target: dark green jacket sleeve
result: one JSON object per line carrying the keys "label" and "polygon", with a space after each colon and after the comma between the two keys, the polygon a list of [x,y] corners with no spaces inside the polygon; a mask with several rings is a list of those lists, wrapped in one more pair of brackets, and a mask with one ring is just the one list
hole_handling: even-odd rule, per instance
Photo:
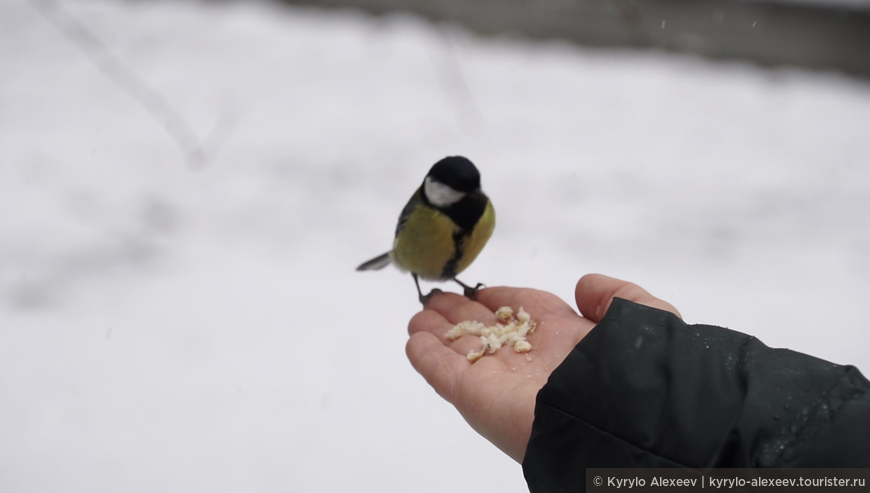
{"label": "dark green jacket sleeve", "polygon": [[576,346],[538,394],[532,432],[522,467],[531,492],[584,492],[586,467],[870,467],[870,384],[855,367],[838,365],[793,351],[770,348],[751,336],[715,326],[688,325],[671,313],[616,298],[602,321]]}

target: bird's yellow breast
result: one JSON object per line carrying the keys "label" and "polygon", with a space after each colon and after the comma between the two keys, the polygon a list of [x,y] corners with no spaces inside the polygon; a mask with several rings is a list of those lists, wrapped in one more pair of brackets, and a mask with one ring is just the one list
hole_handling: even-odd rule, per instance
{"label": "bird's yellow breast", "polygon": [[[460,273],[469,266],[481,251],[492,234],[495,224],[495,213],[491,203],[487,202],[485,212],[470,233],[455,237],[461,232],[459,227],[446,215],[437,209],[420,204],[416,207],[407,219],[404,227],[396,237],[392,257],[396,265],[421,277],[434,280],[452,277],[444,275],[444,269],[452,260],[455,264],[452,275]],[[457,255],[457,239],[459,243],[460,255]]]}

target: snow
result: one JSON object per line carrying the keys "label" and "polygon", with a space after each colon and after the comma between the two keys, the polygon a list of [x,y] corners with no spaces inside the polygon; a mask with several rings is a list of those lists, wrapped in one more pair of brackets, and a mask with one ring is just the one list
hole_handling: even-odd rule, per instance
{"label": "snow", "polygon": [[461,279],[473,284],[528,286],[549,290],[573,304],[573,283],[586,272],[601,272],[636,282],[679,307],[687,321],[728,326],[757,336],[767,343],[870,370],[870,336],[863,319],[870,288],[870,148],[865,144],[870,115],[870,85],[834,74],[765,70],[737,63],[721,64],[663,54],[589,50],[561,43],[485,37],[403,16],[373,18],[351,11],[323,11],[258,3],[67,1],[60,10],[88,27],[123,65],[161,95],[202,140],[217,127],[213,160],[193,170],[161,122],[100,69],[35,7],[51,3],[4,0],[0,5],[0,412],[0,491],[212,491],[526,491],[520,467],[480,437],[413,370],[403,354],[408,320],[419,308],[411,278],[394,270],[358,273],[353,268],[390,248],[396,217],[431,165],[443,156],[462,153],[477,163],[498,213],[498,228],[486,249]]}

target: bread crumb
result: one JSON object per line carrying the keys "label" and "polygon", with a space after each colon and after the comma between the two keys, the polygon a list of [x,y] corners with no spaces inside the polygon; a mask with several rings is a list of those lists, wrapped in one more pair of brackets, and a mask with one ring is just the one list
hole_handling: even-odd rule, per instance
{"label": "bread crumb", "polygon": [[521,322],[529,322],[531,319],[530,315],[521,307],[520,306],[519,311],[517,316],[517,320]]}
{"label": "bread crumb", "polygon": [[494,313],[499,321],[505,324],[509,322],[513,316],[513,310],[509,306],[500,307],[500,308]]}
{"label": "bread crumb", "polygon": [[476,361],[482,357],[485,353],[484,349],[479,351],[471,350],[467,355],[467,359],[472,363]]}
{"label": "bread crumb", "polygon": [[512,307],[505,306],[498,309],[495,314],[499,322],[487,328],[483,323],[475,321],[462,321],[445,333],[445,337],[450,340],[456,340],[465,335],[479,336],[482,344],[481,349],[468,351],[467,358],[470,362],[475,362],[486,354],[493,354],[503,347],[512,347],[516,353],[526,353],[526,360],[531,362],[531,358],[527,353],[532,350],[532,345],[526,340],[526,336],[535,332],[536,324],[522,307],[518,309],[516,319]]}
{"label": "bread crumb", "polygon": [[518,341],[514,346],[514,350],[519,353],[526,353],[530,351],[532,347],[531,348],[531,344],[524,340],[520,341]]}
{"label": "bread crumb", "polygon": [[496,352],[502,347],[502,343],[499,337],[495,333],[491,333],[487,336],[481,336],[481,339],[484,345],[484,349],[491,354]]}
{"label": "bread crumb", "polygon": [[482,330],[485,328],[484,324],[474,321],[463,321],[455,326],[445,334],[445,337],[451,340],[455,340],[461,337],[466,332],[472,335],[480,335]]}

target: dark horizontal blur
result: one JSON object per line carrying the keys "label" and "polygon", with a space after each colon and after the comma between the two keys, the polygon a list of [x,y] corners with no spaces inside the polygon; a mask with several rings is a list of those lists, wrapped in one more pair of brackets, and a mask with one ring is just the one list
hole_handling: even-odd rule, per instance
{"label": "dark horizontal blur", "polygon": [[870,76],[870,1],[843,1],[790,2],[719,0],[474,0],[278,0],[286,3],[336,8],[353,7],[375,14],[395,12],[411,12],[432,20],[457,22],[476,32],[489,35],[507,33],[542,39],[563,39],[583,45],[602,47],[652,48],[700,55],[713,59],[750,61],[765,66],[787,66],[818,70],[833,70],[864,77]]}

